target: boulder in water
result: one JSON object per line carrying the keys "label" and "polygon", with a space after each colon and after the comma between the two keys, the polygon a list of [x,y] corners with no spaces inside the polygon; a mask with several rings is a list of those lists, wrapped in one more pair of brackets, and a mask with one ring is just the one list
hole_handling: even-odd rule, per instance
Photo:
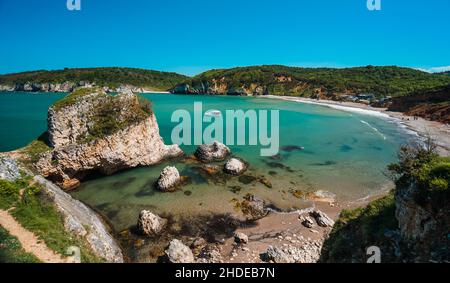
{"label": "boulder in water", "polygon": [[177,185],[181,182],[181,178],[179,173],[176,167],[173,167],[169,166],[165,168],[164,168],[160,175],[159,179],[157,181],[156,185],[158,189],[164,192],[173,192],[176,188]]}
{"label": "boulder in water", "polygon": [[178,239],[173,239],[170,243],[168,248],[166,249],[165,253],[168,259],[171,263],[192,263],[195,261],[194,258],[192,251]]}
{"label": "boulder in water", "polygon": [[223,161],[231,152],[229,148],[225,145],[215,140],[212,144],[208,145],[204,144],[198,147],[198,148],[194,154],[197,159],[201,161],[206,163],[210,162]]}
{"label": "boulder in water", "polygon": [[150,236],[159,234],[164,228],[167,222],[167,220],[160,217],[147,210],[142,210],[139,216],[138,223],[138,229],[144,234]]}
{"label": "boulder in water", "polygon": [[224,165],[224,169],[225,173],[233,175],[240,175],[246,171],[247,169],[247,164],[246,164],[242,161],[236,158],[232,158]]}

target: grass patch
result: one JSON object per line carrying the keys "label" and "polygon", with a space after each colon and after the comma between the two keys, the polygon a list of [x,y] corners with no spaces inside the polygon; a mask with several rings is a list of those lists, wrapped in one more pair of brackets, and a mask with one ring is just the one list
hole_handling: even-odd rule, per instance
{"label": "grass patch", "polygon": [[26,167],[31,167],[40,160],[42,154],[46,153],[52,150],[53,149],[49,146],[48,137],[48,132],[44,132],[38,139],[33,141],[28,145],[22,149],[21,148],[21,152],[25,155],[25,159],[21,160],[25,165],[29,165]]}
{"label": "grass patch", "polygon": [[133,98],[129,99],[124,99],[119,96],[108,96],[108,97],[96,105],[95,110],[91,115],[89,120],[91,121],[88,126],[88,130],[84,135],[80,135],[77,140],[78,143],[87,143],[99,139],[104,138],[130,126],[141,122],[149,117],[153,113],[152,108],[152,104],[145,98],[137,96],[137,100]]}
{"label": "grass patch", "polygon": [[0,263],[40,263],[39,259],[32,254],[26,252],[22,247],[18,239],[10,235],[7,230],[0,226]]}
{"label": "grass patch", "polygon": [[[86,243],[84,239],[80,239],[73,236],[65,230],[62,217],[54,207],[46,201],[42,194],[40,186],[29,185],[30,177],[21,179],[14,183],[5,181],[0,183],[5,189],[0,192],[5,192],[5,196],[9,193],[11,197],[6,201],[1,201],[2,209],[12,208],[10,212],[17,221],[24,227],[35,234],[39,239],[44,241],[49,248],[64,256],[66,249],[71,246],[76,246],[80,248],[81,252],[82,262],[104,262],[104,260],[94,255]],[[15,193],[23,189],[22,197]]]}
{"label": "grass patch", "polygon": [[79,88],[68,95],[62,99],[56,102],[52,105],[52,108],[56,111],[58,111],[66,107],[70,106],[74,104],[82,98],[87,95],[94,93],[99,92],[99,88]]}

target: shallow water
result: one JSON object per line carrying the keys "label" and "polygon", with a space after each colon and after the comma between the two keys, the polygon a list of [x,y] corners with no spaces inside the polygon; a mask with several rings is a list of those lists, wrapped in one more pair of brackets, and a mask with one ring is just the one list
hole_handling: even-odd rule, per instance
{"label": "shallow water", "polygon": [[[260,146],[231,146],[233,153],[250,163],[249,176],[265,176],[273,185],[271,189],[257,181],[248,183],[242,178],[233,178],[226,180],[212,180],[200,175],[196,164],[186,164],[176,161],[166,162],[157,166],[128,170],[109,177],[105,177],[85,182],[73,195],[99,210],[112,222],[116,229],[121,230],[135,224],[139,212],[143,209],[150,209],[158,213],[188,216],[212,213],[237,213],[233,199],[241,200],[248,193],[253,193],[268,201],[278,208],[286,210],[303,208],[311,204],[294,196],[294,191],[313,191],[321,189],[333,192],[342,200],[352,200],[361,198],[392,185],[383,174],[387,164],[394,161],[398,147],[410,138],[394,121],[378,117],[346,112],[321,106],[259,98],[180,95],[147,94],[143,96],[152,100],[162,135],[166,143],[170,143],[171,132],[176,123],[172,123],[170,118],[174,109],[185,109],[192,112],[194,101],[203,101],[203,112],[212,109],[224,110],[249,109],[280,109],[280,145],[282,149],[277,157],[260,157]],[[191,182],[175,193],[161,193],[154,190],[153,185],[162,169],[169,164],[176,166],[182,174],[191,178]],[[181,146],[188,156],[194,152],[196,146]]]}
{"label": "shallow water", "polygon": [[[152,167],[138,168],[120,172],[112,176],[96,178],[83,183],[72,195],[88,204],[104,215],[118,231],[134,225],[141,209],[150,209],[160,214],[188,217],[200,214],[239,213],[235,208],[235,200],[241,200],[248,192],[257,195],[283,210],[289,210],[307,207],[311,204],[293,195],[295,191],[313,191],[321,189],[333,192],[342,200],[355,200],[376,192],[391,185],[383,173],[387,164],[395,160],[397,148],[412,138],[392,120],[361,113],[352,113],[316,105],[261,98],[151,94],[143,94],[151,100],[160,127],[160,131],[166,143],[170,143],[171,132],[176,123],[171,122],[172,112],[176,109],[185,109],[192,113],[194,101],[203,101],[203,112],[212,109],[223,110],[272,109],[280,110],[280,154],[275,157],[260,157],[260,146],[230,146],[234,154],[250,163],[248,175],[256,177],[263,176],[272,183],[272,189],[251,178],[210,178],[199,173],[198,164],[187,164],[174,160]],[[46,128],[47,107],[65,94],[0,93],[0,100],[0,151],[7,151],[22,147],[40,135]],[[169,164],[176,166],[183,175],[190,177],[190,182],[176,193],[161,193],[154,190],[153,185],[162,169]],[[181,146],[187,155],[192,154],[197,146]]]}

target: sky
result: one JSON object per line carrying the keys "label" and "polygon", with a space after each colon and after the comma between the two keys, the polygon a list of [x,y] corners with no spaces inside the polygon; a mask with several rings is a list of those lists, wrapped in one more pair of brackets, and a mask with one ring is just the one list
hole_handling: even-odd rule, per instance
{"label": "sky", "polygon": [[58,69],[76,67],[103,67],[110,66],[133,67],[176,72],[189,75],[194,75],[209,69],[268,64],[278,64],[303,67],[346,67],[370,65],[396,65],[432,71],[450,70],[450,44],[450,0],[381,0],[381,11],[371,11],[367,9],[367,0],[171,0],[80,0],[81,10],[68,11],[65,0],[0,0],[0,73],[9,73],[41,69]]}

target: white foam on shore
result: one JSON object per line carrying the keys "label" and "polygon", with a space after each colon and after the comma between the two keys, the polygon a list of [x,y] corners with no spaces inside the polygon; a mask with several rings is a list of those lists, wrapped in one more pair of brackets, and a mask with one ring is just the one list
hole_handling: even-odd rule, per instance
{"label": "white foam on shore", "polygon": [[366,125],[370,128],[375,132],[378,134],[385,140],[387,139],[385,135],[384,135],[376,128],[369,123],[363,120],[360,120],[360,122]]}
{"label": "white foam on shore", "polygon": [[287,101],[291,101],[301,103],[316,105],[323,106],[347,112],[351,112],[360,114],[381,117],[386,118],[390,118],[392,117],[387,114],[377,110],[365,109],[356,107],[340,105],[335,104],[331,103],[319,102],[308,100],[295,98],[291,98],[279,97],[269,96],[269,97]]}
{"label": "white foam on shore", "polygon": [[300,214],[298,215],[309,213],[315,210],[316,208],[316,206],[314,202],[313,202],[312,206],[307,208],[294,210],[292,211],[281,211],[270,208],[267,208],[267,211],[271,212],[275,214],[285,215]]}

